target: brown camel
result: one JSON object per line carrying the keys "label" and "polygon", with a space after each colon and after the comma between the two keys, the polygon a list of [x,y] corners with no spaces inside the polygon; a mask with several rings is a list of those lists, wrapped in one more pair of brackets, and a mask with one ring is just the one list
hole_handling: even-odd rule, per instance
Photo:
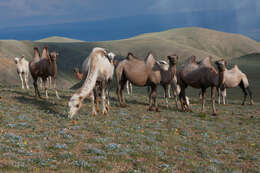
{"label": "brown camel", "polygon": [[147,57],[143,60],[134,56],[132,53],[128,53],[127,58],[120,62],[116,68],[117,86],[117,93],[119,101],[121,106],[125,106],[125,100],[122,93],[127,80],[128,80],[133,84],[137,86],[150,86],[151,90],[149,96],[149,110],[153,110],[153,105],[155,106],[155,110],[159,112],[158,106],[156,101],[157,91],[157,87],[160,83],[165,89],[170,84],[173,78],[175,71],[176,67],[175,66],[179,57],[175,55],[168,56],[170,66],[169,66],[168,70],[164,70],[159,66],[151,53],[148,53]]}
{"label": "brown camel", "polygon": [[187,108],[184,106],[185,100],[185,89],[189,86],[196,88],[201,89],[202,93],[202,112],[204,111],[205,99],[205,93],[207,88],[211,86],[211,99],[212,103],[213,115],[216,115],[215,100],[215,96],[216,88],[218,88],[223,83],[224,77],[225,66],[225,62],[223,59],[215,62],[218,68],[218,72],[211,63],[211,57],[208,57],[204,59],[199,63],[196,62],[196,58],[197,57],[193,56],[186,60],[182,67],[178,72],[178,83],[181,87],[181,91],[179,95],[181,104],[182,110],[189,109],[186,103]]}
{"label": "brown camel", "polygon": [[47,79],[48,77],[52,77],[54,82],[54,87],[53,87],[56,93],[56,97],[59,99],[60,98],[57,91],[56,86],[56,76],[57,70],[56,59],[58,55],[59,54],[55,52],[51,52],[49,55],[48,48],[49,47],[44,47],[42,55],[42,59],[41,57],[39,61],[39,52],[38,48],[34,48],[34,56],[33,60],[29,62],[29,69],[32,77],[34,81],[33,83],[35,90],[35,96],[41,97],[40,96],[40,94],[38,88],[37,80],[39,77],[42,78],[44,83],[45,89],[46,98],[48,98],[47,85]]}
{"label": "brown camel", "polygon": [[74,73],[75,77],[79,80],[82,80],[83,76],[83,73],[80,73],[78,68],[74,68]]}
{"label": "brown camel", "polygon": [[222,85],[220,86],[219,91],[219,105],[220,103],[220,96],[221,96],[223,100],[223,104],[225,104],[226,90],[226,88],[233,88],[239,86],[242,90],[244,94],[244,98],[242,104],[244,106],[248,93],[250,97],[250,102],[253,106],[254,103],[252,97],[252,93],[249,87],[249,84],[247,76],[239,69],[237,65],[234,65],[234,66],[231,70],[225,69],[224,74],[224,81]]}

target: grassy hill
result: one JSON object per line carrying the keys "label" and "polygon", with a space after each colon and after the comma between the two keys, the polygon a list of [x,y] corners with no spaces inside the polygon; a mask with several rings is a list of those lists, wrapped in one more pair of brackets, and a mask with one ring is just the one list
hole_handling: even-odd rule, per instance
{"label": "grassy hill", "polygon": [[53,37],[50,37],[43,39],[35,41],[36,42],[48,42],[63,43],[68,43],[81,42],[85,42],[83,41],[74,39],[63,37],[55,36],[51,36]]}
{"label": "grassy hill", "polygon": [[89,54],[93,47],[100,46],[108,49],[120,56],[126,56],[127,52],[132,52],[140,57],[145,57],[149,50],[152,52],[157,59],[165,59],[167,55],[174,53],[180,56],[180,64],[188,57],[194,55],[203,58],[210,55],[216,58],[222,58],[229,59],[233,57],[237,57],[257,52],[260,52],[260,43],[242,35],[225,33],[201,28],[188,28],[174,29],[162,32],[144,34],[127,39],[113,41],[95,42],[79,42],[76,40],[60,37],[52,37],[37,41],[27,41],[5,40],[0,41],[0,63],[2,67],[0,70],[1,74],[0,79],[1,83],[8,85],[21,84],[17,80],[17,76],[14,64],[12,58],[18,56],[25,55],[28,60],[32,59],[33,49],[34,46],[42,47],[48,45],[50,50],[58,51],[60,54],[57,61],[58,67],[58,86],[68,88],[72,86],[77,81],[74,79],[72,71],[74,67],[81,67],[83,61]]}

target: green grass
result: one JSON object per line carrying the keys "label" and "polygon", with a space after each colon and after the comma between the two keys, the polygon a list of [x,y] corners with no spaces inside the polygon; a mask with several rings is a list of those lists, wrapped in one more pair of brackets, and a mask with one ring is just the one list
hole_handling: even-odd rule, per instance
{"label": "green grass", "polygon": [[170,108],[166,110],[163,98],[158,98],[161,112],[147,112],[147,96],[143,94],[145,90],[141,88],[135,88],[133,96],[127,96],[128,107],[120,108],[114,92],[112,92],[110,115],[105,116],[100,114],[95,117],[91,116],[90,102],[86,100],[83,107],[73,120],[69,120],[66,116],[68,109],[67,104],[70,97],[75,91],[64,90],[60,91],[61,100],[56,100],[54,92],[50,92],[50,100],[35,99],[33,89],[25,91],[15,87],[1,87],[0,92],[0,172],[15,172],[19,171],[30,172],[116,172],[258,172],[260,157],[259,149],[260,145],[260,115],[259,102],[252,106],[241,106],[240,101],[230,100],[228,105],[217,105],[218,117],[211,116],[211,110],[208,100],[205,113],[200,113],[200,101],[191,97],[193,113],[180,112],[176,109],[174,101],[170,99]]}

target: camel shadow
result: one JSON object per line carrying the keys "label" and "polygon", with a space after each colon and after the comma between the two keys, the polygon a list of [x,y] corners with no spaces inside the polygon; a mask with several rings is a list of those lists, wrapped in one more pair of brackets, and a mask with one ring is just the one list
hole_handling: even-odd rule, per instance
{"label": "camel shadow", "polygon": [[28,95],[28,93],[19,91],[12,91],[15,93],[19,95],[14,98],[15,99],[19,102],[25,104],[27,104],[32,105],[32,106],[49,114],[49,113],[54,114],[59,116],[57,117],[61,117],[63,118],[68,117],[62,112],[58,111],[54,109],[57,106],[61,106],[62,104],[55,103],[49,102],[52,100],[47,100],[43,98],[35,98],[34,95]]}

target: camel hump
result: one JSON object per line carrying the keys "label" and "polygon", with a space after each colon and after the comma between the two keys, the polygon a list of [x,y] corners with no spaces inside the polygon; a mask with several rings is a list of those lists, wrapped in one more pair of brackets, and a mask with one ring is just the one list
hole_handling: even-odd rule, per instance
{"label": "camel hump", "polygon": [[134,53],[129,52],[126,58],[126,59],[131,60],[133,58],[137,58],[132,54]]}
{"label": "camel hump", "polygon": [[186,60],[184,64],[186,64],[184,65],[188,64],[196,63],[196,56],[193,55],[187,59]]}
{"label": "camel hump", "polygon": [[205,58],[201,61],[200,65],[211,66],[212,66],[211,60],[212,62],[212,57],[210,56]]}
{"label": "camel hump", "polygon": [[145,63],[150,66],[153,66],[156,62],[156,61],[153,56],[151,52],[150,51],[145,59]]}
{"label": "camel hump", "polygon": [[235,64],[233,68],[235,69],[239,69],[237,64]]}
{"label": "camel hump", "polygon": [[34,58],[40,58],[40,53],[38,48],[36,47],[34,47]]}
{"label": "camel hump", "polygon": [[43,58],[51,59],[50,58],[48,50],[48,47],[46,45],[43,49],[42,55],[42,59]]}

